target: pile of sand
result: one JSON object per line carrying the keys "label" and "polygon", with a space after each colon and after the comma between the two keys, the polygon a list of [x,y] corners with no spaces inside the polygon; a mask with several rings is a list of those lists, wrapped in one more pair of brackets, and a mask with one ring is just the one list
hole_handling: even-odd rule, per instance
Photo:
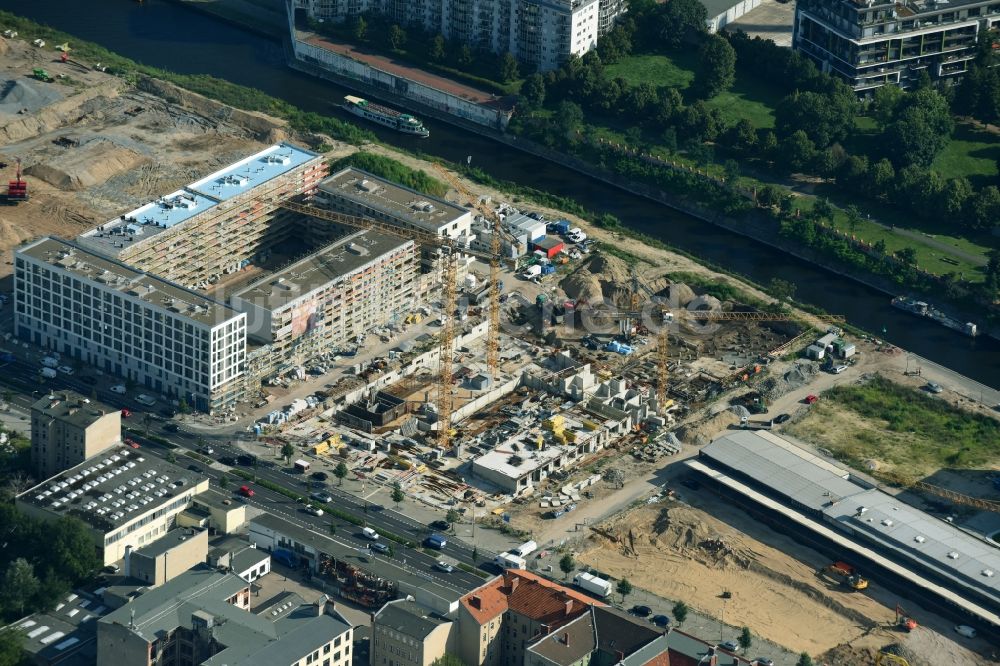
{"label": "pile of sand", "polygon": [[800,388],[813,381],[818,372],[818,366],[814,363],[800,358],[793,366],[780,377],[769,377],[762,381],[758,388],[759,393],[768,401],[772,401],[793,390]]}
{"label": "pile of sand", "polygon": [[[574,272],[565,278],[560,284],[567,296],[580,302],[594,304],[605,302],[613,304],[624,303],[633,290],[633,277],[632,270],[626,262],[619,258],[598,252],[585,259]],[[653,278],[640,274],[639,278],[643,301],[647,300],[649,293],[658,294],[670,285],[669,280],[662,276]],[[694,296],[694,292],[685,285],[679,285],[678,294],[680,305],[686,305]]]}
{"label": "pile of sand", "polygon": [[30,114],[61,99],[62,95],[49,83],[45,83],[25,78],[0,80],[0,113],[13,115],[25,110]]}
{"label": "pile of sand", "polygon": [[741,419],[732,411],[728,409],[697,422],[683,426],[677,430],[677,437],[683,442],[690,445],[701,446],[709,443],[720,433],[726,430],[731,426],[739,423]]}
{"label": "pile of sand", "polygon": [[26,169],[26,173],[41,179],[62,190],[77,191],[100,185],[116,175],[130,170],[146,162],[147,158],[133,151],[103,139],[97,139],[75,148],[69,148],[56,158],[34,164]]}

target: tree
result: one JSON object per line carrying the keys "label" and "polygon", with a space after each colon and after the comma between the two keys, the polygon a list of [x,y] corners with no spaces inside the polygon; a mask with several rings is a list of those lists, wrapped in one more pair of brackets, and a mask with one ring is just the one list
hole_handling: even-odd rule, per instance
{"label": "tree", "polygon": [[503,82],[511,82],[516,80],[520,77],[518,63],[515,57],[512,53],[508,52],[503,54],[500,60],[500,77]]}
{"label": "tree", "polygon": [[883,239],[878,239],[873,245],[873,251],[878,255],[885,255],[887,250],[886,244]]}
{"label": "tree", "polygon": [[688,607],[684,602],[679,601],[672,607],[672,613],[676,622],[679,624],[683,624],[688,614]]}
{"label": "tree", "polygon": [[679,49],[688,37],[706,32],[707,18],[707,11],[703,3],[698,0],[671,0],[657,8],[657,16],[650,27],[662,42],[662,47],[671,50]]}
{"label": "tree", "polygon": [[945,147],[950,140],[954,125],[950,108],[942,95],[932,88],[926,88],[907,94],[898,105],[897,113],[882,135],[882,147],[888,157],[897,168],[912,164],[929,167],[938,153]]}
{"label": "tree", "polygon": [[642,120],[648,112],[659,101],[658,94],[655,87],[647,81],[628,89],[623,102],[627,117],[633,120],[638,121]]}
{"label": "tree", "polygon": [[917,255],[913,247],[905,247],[895,252],[895,256],[903,263],[907,265],[913,265],[916,261]]}
{"label": "tree", "polygon": [[569,139],[574,136],[577,130],[582,126],[584,117],[583,112],[579,105],[573,102],[567,101],[562,101],[558,106],[556,112],[556,127],[561,137]]}
{"label": "tree", "polygon": [[10,562],[0,583],[0,598],[5,607],[16,612],[18,616],[22,615],[25,608],[37,592],[40,586],[39,581],[35,574],[33,565],[23,558],[18,558]]}
{"label": "tree", "polygon": [[23,641],[22,634],[17,631],[9,629],[0,630],[0,666],[17,666],[22,663],[23,656],[23,650],[22,645]]}
{"label": "tree", "polygon": [[818,197],[815,202],[812,213],[814,218],[818,221],[832,221],[834,216],[834,210],[829,200],[824,197]]}
{"label": "tree", "polygon": [[290,462],[290,458],[295,454],[295,450],[294,446],[290,443],[286,442],[282,446],[280,451],[282,456],[285,460],[286,464]]}
{"label": "tree", "polygon": [[467,67],[472,64],[474,58],[472,50],[468,44],[462,45],[459,51],[457,59],[458,64],[463,67]]}
{"label": "tree", "polygon": [[454,530],[454,525],[459,522],[461,518],[461,514],[457,510],[453,509],[449,509],[446,515],[446,521],[452,525],[452,530]]}
{"label": "tree", "polygon": [[564,578],[576,568],[576,564],[575,560],[571,554],[568,553],[563,555],[559,562],[559,568],[564,574]]}
{"label": "tree", "polygon": [[775,110],[775,126],[779,136],[788,136],[799,130],[803,130],[817,148],[823,149],[836,141],[843,141],[853,128],[858,103],[856,94],[848,86],[834,81],[831,92],[823,93],[809,91],[793,93],[779,102]]}
{"label": "tree", "polygon": [[750,155],[757,148],[758,140],[756,129],[748,119],[743,118],[727,131],[728,142],[733,149],[743,154]]}
{"label": "tree", "polygon": [[393,24],[390,28],[389,33],[389,40],[392,50],[400,50],[405,44],[407,40],[407,35],[404,29],[397,24]]}
{"label": "tree", "polygon": [[142,420],[144,428],[144,433],[148,438],[152,420],[152,416],[147,411],[143,416]]}
{"label": "tree", "polygon": [[336,524],[331,522],[328,527],[329,527],[329,533],[332,535],[336,535],[337,531],[337,529]]}
{"label": "tree", "polygon": [[862,216],[857,206],[851,203],[845,210],[847,217],[847,224],[852,234],[855,233],[862,220]]}
{"label": "tree", "polygon": [[45,561],[48,568],[75,583],[90,577],[99,565],[95,547],[89,530],[81,520],[73,517],[64,517],[54,524],[51,531],[46,534],[46,552]]}
{"label": "tree", "polygon": [[392,489],[391,496],[391,500],[396,504],[397,508],[400,503],[404,501],[405,497],[404,493],[399,483],[400,482],[394,482]]}
{"label": "tree", "polygon": [[534,73],[526,79],[522,85],[520,93],[521,98],[529,105],[533,107],[541,107],[544,103],[546,95],[546,90],[544,78],[539,73]]}
{"label": "tree", "polygon": [[348,475],[348,468],[346,464],[341,460],[335,467],[333,471],[334,476],[338,479],[338,486],[342,486],[344,478]]}
{"label": "tree", "polygon": [[165,458],[168,462],[172,464],[176,464],[177,463],[177,459],[176,454],[172,451],[170,451],[166,454]]}
{"label": "tree", "polygon": [[871,175],[869,180],[870,186],[870,193],[875,196],[884,198],[888,197],[891,193],[896,180],[896,175],[895,170],[891,162],[887,159],[883,158],[871,166]]}
{"label": "tree", "polygon": [[219,486],[221,490],[226,490],[230,487],[230,483],[228,475],[222,475],[219,480]]}
{"label": "tree", "polygon": [[191,408],[185,398],[183,396],[178,399],[178,411],[183,414],[187,414],[191,412]]}
{"label": "tree", "polygon": [[796,666],[813,666],[814,662],[808,653],[802,652],[797,662]]}
{"label": "tree", "polygon": [[983,188],[973,197],[968,200],[967,211],[967,224],[975,229],[989,230],[1000,223],[1000,191],[995,185],[990,185]]}
{"label": "tree", "polygon": [[886,85],[880,87],[875,90],[870,107],[871,113],[880,130],[884,130],[892,121],[902,100],[906,93],[901,88],[891,85]]}
{"label": "tree", "polygon": [[781,301],[787,301],[793,298],[796,288],[795,283],[778,278],[772,278],[769,283],[768,288],[769,293]]}
{"label": "tree", "polygon": [[803,171],[809,169],[816,157],[816,148],[812,141],[804,130],[797,130],[781,141],[780,152],[781,160],[790,171]]}
{"label": "tree", "polygon": [[701,63],[701,68],[696,76],[694,83],[695,89],[703,99],[709,99],[732,87],[735,81],[736,53],[727,39],[717,33],[708,37],[702,44],[699,50],[699,59]]}
{"label": "tree", "polygon": [[745,655],[753,643],[753,637],[749,627],[743,626],[741,632],[738,638],[738,642]]}
{"label": "tree", "polygon": [[355,39],[359,41],[364,41],[367,35],[367,30],[368,28],[367,23],[363,16],[358,15],[354,23],[352,32]]}
{"label": "tree", "polygon": [[440,34],[436,34],[432,40],[431,43],[429,55],[432,60],[436,62],[440,62],[444,61],[447,55],[446,44],[444,37]]}
{"label": "tree", "polygon": [[464,666],[464,662],[459,658],[449,653],[446,653],[434,661],[431,666]]}
{"label": "tree", "polygon": [[625,599],[628,595],[632,593],[633,587],[626,577],[622,579],[618,581],[616,588],[618,593],[622,595],[622,602],[624,603]]}

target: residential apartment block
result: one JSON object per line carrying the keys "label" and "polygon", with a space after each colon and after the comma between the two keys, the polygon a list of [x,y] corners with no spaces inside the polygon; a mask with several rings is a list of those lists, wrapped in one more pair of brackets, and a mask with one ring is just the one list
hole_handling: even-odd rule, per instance
{"label": "residential apartment block", "polygon": [[106,565],[122,560],[127,552],[159,540],[173,527],[175,517],[190,506],[194,497],[208,489],[208,478],[155,457],[147,457],[139,450],[124,447],[108,451],[68,470],[16,496],[16,508],[35,518],[54,520],[67,516],[79,518],[89,527],[97,549],[102,552],[102,562]]}
{"label": "residential apartment block", "polygon": [[121,414],[119,410],[68,391],[59,391],[45,396],[34,403],[31,409],[31,460],[37,478],[46,479],[64,470],[77,465],[121,443]]}
{"label": "residential apartment block", "polygon": [[311,18],[341,22],[366,12],[379,13],[402,25],[416,25],[433,34],[441,33],[446,39],[496,53],[510,52],[521,62],[540,71],[556,70],[571,54],[582,55],[594,47],[598,38],[613,27],[614,20],[627,9],[624,0],[293,0],[295,8],[304,9]]}
{"label": "residential apartment block", "polygon": [[143,666],[349,666],[352,662],[353,627],[323,595],[310,604],[294,593],[285,592],[252,610],[250,583],[231,573],[223,573],[206,566],[199,566],[158,587],[148,591],[98,621],[97,642],[97,663]]}
{"label": "residential apartment block", "polygon": [[239,396],[237,380],[243,371],[246,351],[246,316],[210,298],[88,250],[74,243],[45,237],[18,249],[15,254],[14,288],[15,298],[15,332],[19,337],[77,359],[161,393],[183,398],[194,407],[211,411],[234,403]]}
{"label": "residential apartment block", "polygon": [[449,651],[453,642],[455,625],[453,621],[434,614],[412,601],[400,599],[386,603],[372,618],[372,636],[370,646],[370,666],[429,666]]}
{"label": "residential apartment block", "polygon": [[969,62],[974,59],[978,42],[987,37],[1000,21],[1000,1],[981,1],[911,0],[904,2],[887,2],[883,0],[800,0],[797,5],[794,26],[793,47],[816,63],[822,70],[840,78],[857,91],[864,93],[884,85],[897,85],[903,88],[913,87],[921,72],[927,72],[932,79],[953,83],[967,70]]}

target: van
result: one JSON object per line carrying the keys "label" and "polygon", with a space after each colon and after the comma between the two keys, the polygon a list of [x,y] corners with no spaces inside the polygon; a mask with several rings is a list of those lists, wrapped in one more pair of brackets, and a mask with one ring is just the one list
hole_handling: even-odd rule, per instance
{"label": "van", "polygon": [[379,534],[373,529],[369,527],[365,527],[362,531],[362,536],[370,540],[379,540]]}
{"label": "van", "polygon": [[522,277],[527,280],[530,280],[541,275],[542,274],[542,270],[541,266],[537,265],[531,265],[522,273]]}

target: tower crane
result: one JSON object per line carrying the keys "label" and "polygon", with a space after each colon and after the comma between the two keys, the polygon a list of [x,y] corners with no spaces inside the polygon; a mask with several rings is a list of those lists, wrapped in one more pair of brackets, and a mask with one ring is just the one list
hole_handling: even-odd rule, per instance
{"label": "tower crane", "polygon": [[[667,386],[669,375],[669,329],[672,322],[683,323],[704,322],[741,321],[792,321],[801,322],[803,318],[785,313],[774,313],[758,311],[724,311],[716,310],[706,311],[688,310],[681,308],[671,308],[668,304],[652,301],[653,309],[649,312],[637,310],[610,312],[595,309],[594,316],[602,318],[641,320],[644,315],[657,313],[659,317],[659,328],[657,338],[657,400],[662,409],[667,403]],[[841,323],[845,321],[845,317],[841,315],[809,315],[814,318],[827,323]],[[632,302],[636,301],[636,291],[633,289]]]}
{"label": "tower crane", "polygon": [[500,309],[500,297],[499,278],[502,259],[502,240],[506,240],[518,251],[521,244],[514,236],[506,231],[499,216],[492,208],[470,193],[457,177],[440,165],[435,163],[435,167],[454,189],[471,201],[473,205],[492,226],[490,237],[491,241],[489,262],[490,270],[488,290],[488,310],[487,363],[488,373],[495,379],[499,362]]}
{"label": "tower crane", "polygon": [[460,252],[476,256],[485,261],[490,261],[490,256],[463,248],[452,238],[414,229],[407,229],[370,219],[336,212],[310,205],[289,201],[282,201],[279,205],[287,210],[335,223],[356,228],[376,230],[446,250],[448,254],[444,261],[443,290],[443,308],[446,314],[442,319],[442,331],[440,339],[440,356],[437,382],[438,444],[441,448],[449,448],[451,436],[451,418],[453,407],[451,391],[455,312],[457,308],[457,263]]}

